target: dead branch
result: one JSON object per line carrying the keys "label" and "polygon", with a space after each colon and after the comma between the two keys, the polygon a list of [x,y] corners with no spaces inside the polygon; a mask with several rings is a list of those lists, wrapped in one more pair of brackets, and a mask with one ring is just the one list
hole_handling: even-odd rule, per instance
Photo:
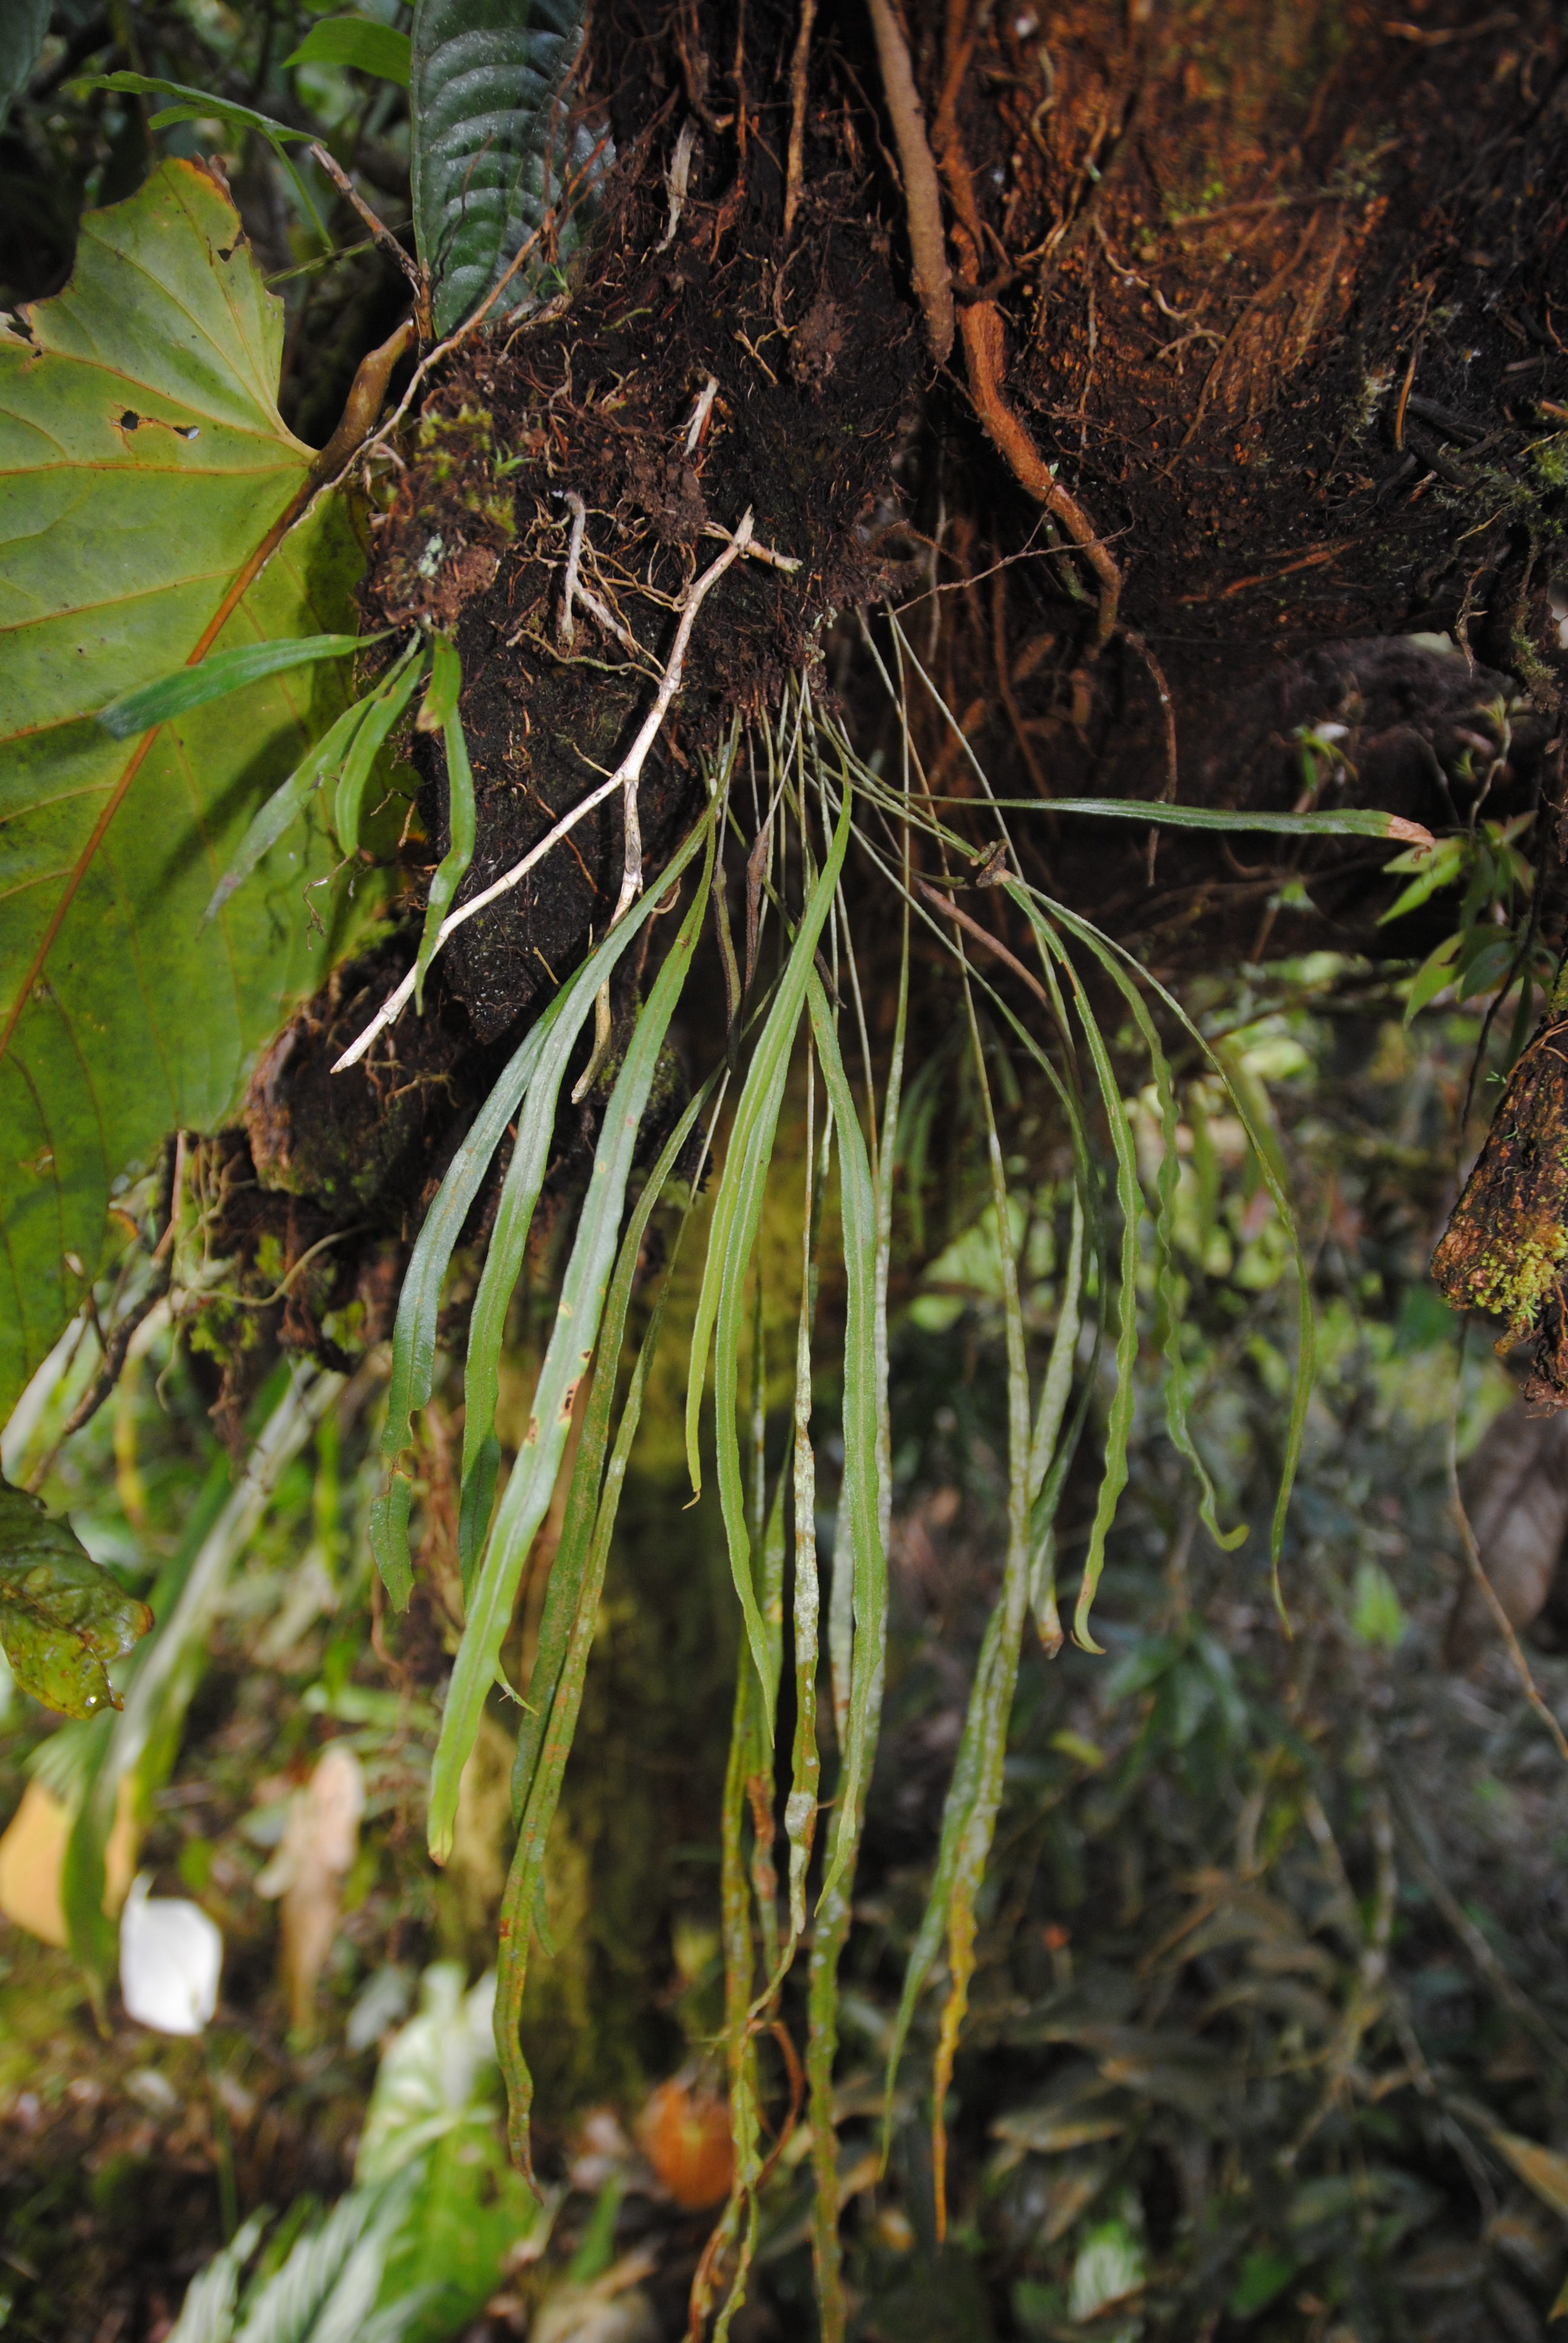
{"label": "dead branch", "polygon": [[334,183],[369,230],[376,244],[395,264],[410,283],[415,307],[415,317],[420,340],[427,345],[432,337],[430,287],[425,274],[359,193],[347,175],[323,144],[314,142],[309,152]]}

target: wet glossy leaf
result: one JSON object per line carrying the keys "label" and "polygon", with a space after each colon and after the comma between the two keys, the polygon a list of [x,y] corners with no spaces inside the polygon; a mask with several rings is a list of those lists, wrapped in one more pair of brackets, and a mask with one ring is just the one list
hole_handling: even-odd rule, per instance
{"label": "wet glossy leaf", "polygon": [[36,1499],[0,1480],[0,1638],[16,1680],[25,1692],[62,1715],[83,1719],[117,1701],[106,1673],[108,1665],[130,1651],[153,1624],[148,1606],[125,1594],[112,1575],[91,1560],[65,1520],[50,1518]]}
{"label": "wet glossy leaf", "polygon": [[168,162],[127,202],[85,216],[70,286],[25,313],[30,336],[0,339],[0,1415],[59,1333],[101,1261],[113,1182],[150,1161],[167,1130],[213,1128],[230,1110],[253,1052],[325,974],[334,950],[306,909],[302,890],[332,868],[324,825],[300,822],[264,857],[252,881],[204,929],[201,914],[255,812],[346,703],[351,687],[344,660],[266,677],[129,741],[112,739],[92,712],[169,671],[233,649],[353,628],[351,588],[363,559],[344,505],[331,498],[263,557],[308,489],[312,452],[284,427],[275,404],[283,331],[226,193],[196,165]]}

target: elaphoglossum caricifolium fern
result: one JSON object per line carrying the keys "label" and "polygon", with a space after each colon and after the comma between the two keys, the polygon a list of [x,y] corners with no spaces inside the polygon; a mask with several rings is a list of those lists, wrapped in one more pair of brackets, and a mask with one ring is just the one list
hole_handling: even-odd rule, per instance
{"label": "elaphoglossum caricifolium fern", "polygon": [[[1086,919],[1022,880],[1011,825],[1034,809],[999,803],[978,773],[961,832],[926,786],[907,716],[915,652],[890,618],[876,644],[902,742],[898,779],[865,761],[801,676],[759,734],[739,728],[704,765],[705,805],[664,869],[628,906],[518,1046],[457,1151],[417,1240],[398,1312],[374,1544],[391,1598],[407,1596],[417,1414],[435,1389],[441,1301],[467,1216],[509,1132],[514,1134],[466,1335],[460,1552],[467,1614],[432,1769],[428,1835],[437,1861],[451,1848],[460,1779],[498,1681],[520,1704],[512,1806],[518,1835],[502,1914],[496,2024],[515,2156],[530,2169],[533,2087],[518,2035],[550,1833],[590,1658],[618,1509],[678,1262],[699,1246],[684,1370],[687,1455],[694,1491],[713,1473],[732,1580],[739,1651],[719,1886],[734,2187],[694,2283],[693,2315],[724,2335],[744,2295],[763,2187],[798,2117],[809,2125],[817,2279],[827,2335],[845,2331],[834,2093],[839,1987],[884,1685],[892,1491],[889,1367],[889,1270],[907,1202],[902,1178],[911,1130],[905,1060],[916,933],[951,968],[999,1247],[1008,1400],[1007,1554],[954,1764],[934,1874],[887,2056],[887,2121],[916,2004],[940,1961],[946,1979],[931,2094],[938,2221],[945,2220],[943,2107],[974,1967],[977,1909],[1001,1797],[1008,1726],[1029,1616],[1048,1655],[1064,1642],[1053,1524],[1070,1465],[1094,1424],[1099,1492],[1070,1606],[1070,1634],[1093,1652],[1092,1604],[1126,1470],[1145,1263],[1157,1297],[1168,1436],[1195,1477],[1197,1511],[1221,1547],[1236,1544],[1189,1421],[1192,1397],[1175,1265],[1179,1088],[1165,1032],[1226,1091],[1286,1231],[1292,1229],[1275,1134],[1171,994]],[[601,996],[658,908],[670,940],[647,968],[607,1101],[517,1452],[504,1473],[496,1422],[504,1332],[566,1091]],[[993,1092],[999,1049],[1034,1071],[1057,1102],[1072,1168],[1061,1192],[1056,1323],[1039,1355],[1020,1304],[1007,1165]],[[738,973],[727,1041],[640,1172],[638,1143],[658,1063],[710,922],[728,936],[721,848],[745,850],[749,912],[744,982]],[[759,1231],[779,1182],[801,1177],[779,1139],[787,1096],[806,1131],[797,1291],[780,1301],[797,1327],[789,1438],[780,1457],[768,1442]],[[507,1685],[502,1663],[524,1567],[558,1486],[565,1490],[528,1681]],[[874,889],[895,913],[900,937],[893,1025],[874,1045],[863,1010],[864,919]],[[1300,1340],[1271,1545],[1275,1575],[1312,1374],[1312,1317],[1299,1248]],[[1030,968],[954,892],[976,870],[1006,894],[1034,953]],[[1141,1171],[1122,1060],[1141,1057],[1162,1149],[1152,1180]],[[838,1494],[826,1596],[818,1566],[816,1519],[823,1441],[831,1442]],[[653,1215],[668,1230],[632,1349],[627,1335]],[[816,1303],[824,1286],[843,1303],[829,1342]],[[789,2112],[769,2147],[766,2105],[782,2093]],[[1137,807],[1139,817],[1186,820],[1181,807]],[[787,1747],[779,1729],[785,1684],[794,1728]],[[789,1980],[804,1959],[804,2013]],[[1133,808],[1085,801],[1114,820]]]}

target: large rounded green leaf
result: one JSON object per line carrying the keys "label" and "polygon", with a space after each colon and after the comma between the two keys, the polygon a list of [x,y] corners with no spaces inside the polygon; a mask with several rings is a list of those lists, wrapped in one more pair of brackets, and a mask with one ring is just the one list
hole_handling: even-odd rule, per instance
{"label": "large rounded green leaf", "polygon": [[324,972],[332,947],[304,891],[330,867],[324,833],[297,824],[209,926],[201,916],[254,811],[346,702],[346,665],[275,674],[129,741],[113,739],[93,712],[179,663],[244,644],[349,628],[362,551],[342,500],[329,498],[277,542],[284,522],[308,493],[312,452],[285,429],[276,408],[282,308],[264,289],[227,194],[196,165],[166,162],[129,201],[85,216],[71,285],[25,315],[28,334],[0,338],[0,1418],[75,1307],[100,1259],[115,1183],[149,1161],[170,1129],[212,1127],[233,1107],[254,1053]]}

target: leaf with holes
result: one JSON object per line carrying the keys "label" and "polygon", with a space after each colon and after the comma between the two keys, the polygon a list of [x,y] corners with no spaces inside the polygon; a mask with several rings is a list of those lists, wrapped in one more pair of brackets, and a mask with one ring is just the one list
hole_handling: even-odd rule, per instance
{"label": "leaf with holes", "polygon": [[332,498],[284,535],[310,491],[312,452],[285,429],[276,408],[282,307],[266,295],[228,197],[200,167],[168,162],[129,201],[85,216],[75,275],[65,292],[26,312],[26,333],[0,338],[0,1417],[56,1337],[101,1262],[114,1184],[151,1160],[168,1130],[213,1128],[232,1108],[254,1053],[326,972],[336,940],[308,910],[304,890],[332,867],[324,824],[297,825],[262,859],[255,878],[204,928],[203,911],[255,811],[348,699],[347,660],[263,675],[224,700],[189,709],[136,739],[116,739],[93,712],[207,653],[352,628],[351,590],[364,558],[345,504]]}
{"label": "leaf with holes", "polygon": [[[571,146],[562,99],[583,32],[584,0],[418,0],[414,23],[411,85],[413,208],[419,258],[435,287],[434,317],[437,332],[447,334],[484,298],[561,194]],[[504,309],[530,290],[521,273],[498,305]]]}
{"label": "leaf with holes", "polygon": [[153,1624],[147,1605],[126,1594],[110,1573],[92,1561],[65,1520],[51,1518],[34,1497],[0,1479],[0,1637],[15,1679],[24,1691],[55,1711],[76,1718],[87,1717],[110,1704],[118,1705],[106,1670],[132,1649]]}

